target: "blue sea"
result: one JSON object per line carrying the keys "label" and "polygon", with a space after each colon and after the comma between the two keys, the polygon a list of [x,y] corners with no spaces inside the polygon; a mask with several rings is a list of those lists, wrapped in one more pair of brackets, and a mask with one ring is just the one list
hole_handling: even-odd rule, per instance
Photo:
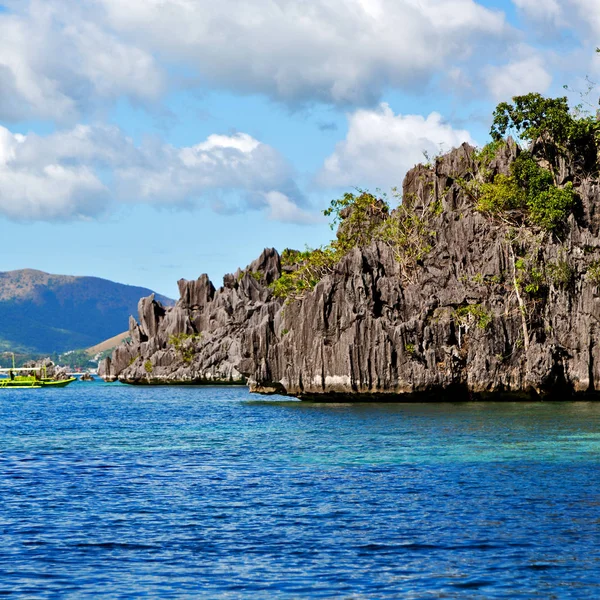
{"label": "blue sea", "polygon": [[600,598],[600,403],[318,404],[250,395],[244,387],[135,388],[117,384],[77,382],[62,390],[0,390],[0,595],[31,598],[405,598]]}

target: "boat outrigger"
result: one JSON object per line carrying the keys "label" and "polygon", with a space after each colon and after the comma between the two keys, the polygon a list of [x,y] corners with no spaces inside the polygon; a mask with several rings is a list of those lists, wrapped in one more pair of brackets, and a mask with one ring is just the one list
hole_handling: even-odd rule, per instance
{"label": "boat outrigger", "polygon": [[[45,387],[65,387],[77,379],[75,377],[71,377],[61,380],[52,379],[47,376],[47,370],[45,366],[41,367],[34,367],[16,368],[13,355],[13,368],[0,368],[0,389],[35,389]],[[19,373],[27,373],[23,375],[19,375]]]}

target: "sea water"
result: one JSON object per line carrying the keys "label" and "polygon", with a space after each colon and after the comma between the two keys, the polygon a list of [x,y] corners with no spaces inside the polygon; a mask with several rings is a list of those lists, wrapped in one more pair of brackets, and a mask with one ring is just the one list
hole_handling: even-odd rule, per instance
{"label": "sea water", "polygon": [[116,384],[77,382],[64,389],[0,390],[0,594],[31,598],[67,597],[252,598],[600,598],[600,403],[316,404],[250,395],[245,388],[169,387],[137,388]]}

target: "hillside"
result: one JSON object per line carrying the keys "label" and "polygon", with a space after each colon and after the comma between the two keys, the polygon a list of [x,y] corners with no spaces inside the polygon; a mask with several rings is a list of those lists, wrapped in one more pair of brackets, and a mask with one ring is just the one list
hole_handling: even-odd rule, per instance
{"label": "hillside", "polygon": [[[73,349],[89,347],[121,333],[129,315],[137,315],[137,304],[140,298],[153,292],[149,289],[121,284],[100,278],[54,275],[30,269],[0,273],[0,350],[24,350],[43,353],[62,352]],[[170,299],[157,295],[161,302],[172,304]]]}
{"label": "hillside", "polygon": [[126,340],[129,336],[129,332],[127,331],[119,334],[109,339],[105,340],[94,346],[86,349],[86,353],[91,357],[93,357],[104,352],[112,350],[118,346]]}

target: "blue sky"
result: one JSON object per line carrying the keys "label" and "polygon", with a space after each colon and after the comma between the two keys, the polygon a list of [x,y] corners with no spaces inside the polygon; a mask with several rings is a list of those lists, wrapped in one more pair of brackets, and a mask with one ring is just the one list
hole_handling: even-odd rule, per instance
{"label": "blue sky", "polygon": [[[240,0],[0,0],[0,221],[4,250],[0,256],[0,271],[31,267],[55,273],[97,276],[151,288],[176,297],[176,280],[208,273],[218,287],[224,274],[249,264],[264,247],[314,247],[327,242],[332,234],[321,213],[331,199],[355,187],[390,190],[426,152],[433,154],[464,142],[485,143],[494,105],[515,95],[531,91],[563,96],[563,84],[584,91],[586,75],[600,81],[600,63],[593,49],[600,44],[600,4],[593,0]],[[594,89],[588,100],[596,106],[598,94]]]}

